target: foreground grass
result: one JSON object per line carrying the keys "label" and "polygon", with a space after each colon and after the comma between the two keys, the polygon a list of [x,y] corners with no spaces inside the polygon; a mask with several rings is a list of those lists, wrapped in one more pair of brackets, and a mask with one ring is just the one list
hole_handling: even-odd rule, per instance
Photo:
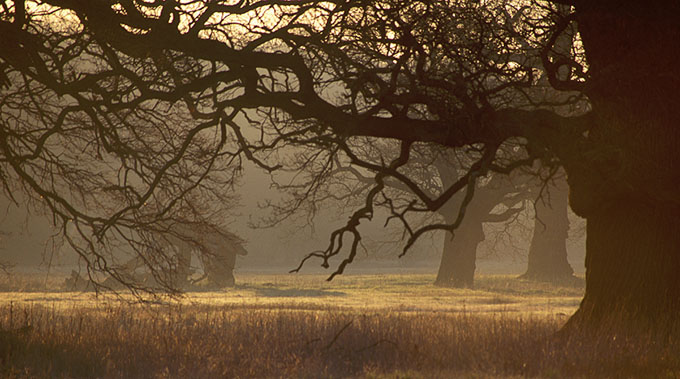
{"label": "foreground grass", "polygon": [[[677,377],[680,373],[680,341],[672,336],[659,337],[619,335],[555,338],[555,334],[566,318],[561,315],[564,305],[547,308],[545,297],[559,304],[576,297],[581,289],[534,285],[504,277],[483,277],[477,290],[448,290],[429,286],[428,277],[406,275],[348,277],[330,287],[311,277],[253,276],[242,278],[241,285],[232,291],[191,294],[181,301],[142,305],[112,299],[86,300],[87,294],[38,293],[20,295],[9,292],[0,308],[0,375],[6,377],[271,377],[525,377],[632,377]],[[542,304],[529,313],[518,307],[533,304]],[[459,307],[463,298],[477,305]],[[374,297],[372,304],[364,304],[370,296]]]}

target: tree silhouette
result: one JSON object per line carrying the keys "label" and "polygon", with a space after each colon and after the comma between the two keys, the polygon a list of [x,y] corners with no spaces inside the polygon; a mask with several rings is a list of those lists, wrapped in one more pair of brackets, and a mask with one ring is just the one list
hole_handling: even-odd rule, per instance
{"label": "tree silhouette", "polygon": [[[451,2],[250,1],[96,1],[52,0],[33,2],[2,1],[0,55],[4,88],[0,148],[6,186],[21,186],[42,199],[63,222],[74,219],[101,240],[133,215],[138,215],[154,193],[150,188],[187,190],[178,184],[189,173],[193,184],[202,183],[213,158],[226,154],[226,141],[236,142],[235,152],[272,171],[278,167],[271,150],[285,146],[304,146],[317,151],[314,161],[332,164],[334,155],[374,174],[375,180],[363,206],[332,236],[327,250],[310,255],[325,260],[342,253],[348,254],[335,271],[340,274],[354,257],[361,238],[357,225],[373,216],[374,202],[382,196],[387,177],[404,183],[419,199],[394,209],[394,217],[439,210],[455,193],[464,192],[458,216],[452,223],[437,223],[410,230],[406,248],[426,232],[458,228],[478,182],[488,172],[506,173],[539,160],[546,166],[562,165],[568,175],[571,208],[587,220],[587,293],[571,325],[617,317],[661,323],[660,313],[675,321],[680,307],[680,238],[675,230],[680,221],[680,206],[677,194],[679,155],[678,107],[680,27],[676,19],[680,6],[676,0],[663,0],[649,4],[596,0]],[[465,175],[432,198],[399,168],[408,163],[413,145],[422,142],[477,150],[478,156]],[[112,188],[93,164],[81,171],[64,164],[61,154],[76,160],[81,152],[89,157],[114,153],[117,162],[131,162],[119,172],[136,176]],[[362,159],[356,148],[375,139],[390,139],[399,145],[399,153],[387,160]],[[127,206],[99,208],[98,197],[71,198],[75,181],[88,193],[113,191]],[[579,32],[567,54],[560,38],[575,26]],[[90,215],[73,205],[77,201],[91,202],[86,209],[109,209],[105,214]],[[177,154],[208,160],[190,167]],[[514,155],[502,153],[509,142],[522,146]],[[50,163],[36,164],[37,158],[52,156]],[[29,107],[30,111],[12,111],[16,104]],[[182,125],[180,135],[163,133]],[[206,144],[187,142],[203,136]],[[174,120],[166,112],[179,107]],[[42,124],[38,132],[25,128]],[[70,180],[78,172],[85,180]]]}
{"label": "tree silhouette", "polygon": [[547,186],[539,188],[536,192],[547,191],[534,201],[534,229],[528,256],[528,265],[527,270],[520,278],[527,279],[557,283],[577,283],[578,279],[573,276],[574,271],[567,259],[567,239],[569,230],[568,209],[568,190],[566,181],[564,177],[558,177]]}

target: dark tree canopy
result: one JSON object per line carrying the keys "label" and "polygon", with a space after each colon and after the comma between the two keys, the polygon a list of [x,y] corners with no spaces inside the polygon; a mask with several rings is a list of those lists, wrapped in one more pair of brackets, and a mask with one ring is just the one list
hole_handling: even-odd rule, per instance
{"label": "dark tree canopy", "polygon": [[[127,231],[164,215],[187,214],[192,194],[223,196],[243,157],[268,170],[312,168],[315,174],[302,184],[312,194],[325,174],[333,171],[337,162],[348,163],[375,176],[364,205],[332,236],[327,250],[312,255],[327,260],[334,255],[346,254],[336,273],[352,261],[361,238],[356,225],[373,216],[376,200],[386,196],[385,180],[394,180],[409,188],[417,200],[394,207],[394,216],[438,210],[457,193],[464,192],[459,212],[462,217],[478,182],[490,172],[505,173],[538,161],[549,167],[563,166],[569,178],[571,209],[588,220],[586,296],[574,320],[597,320],[619,313],[636,320],[680,309],[680,237],[673,231],[680,222],[680,202],[675,185],[680,174],[678,91],[680,87],[680,28],[677,17],[680,6],[676,0],[657,1],[652,5],[605,0],[537,1],[236,1],[51,0],[31,2],[5,0],[0,3],[1,173],[8,194],[19,188],[50,208],[67,236],[75,227],[91,249],[80,253],[95,258],[98,244],[114,237],[135,244]],[[432,196],[406,170],[413,148],[423,142],[472,152],[475,159],[458,180]],[[408,231],[407,249],[422,234],[437,229],[455,230],[460,218]],[[384,139],[398,146],[397,155],[369,156],[363,147]]]}

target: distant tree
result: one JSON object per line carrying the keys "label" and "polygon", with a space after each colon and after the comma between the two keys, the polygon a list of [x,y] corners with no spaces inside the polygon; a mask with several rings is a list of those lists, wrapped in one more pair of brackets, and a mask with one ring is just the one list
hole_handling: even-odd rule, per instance
{"label": "distant tree", "polygon": [[[374,202],[383,196],[387,177],[404,183],[419,199],[394,210],[396,216],[437,211],[458,192],[465,192],[459,211],[462,215],[474,195],[477,181],[489,172],[507,173],[538,160],[546,166],[563,166],[568,176],[571,210],[587,219],[586,295],[570,325],[593,324],[618,316],[626,321],[675,322],[680,311],[680,238],[675,231],[680,221],[677,187],[680,162],[680,110],[678,104],[680,32],[677,16],[680,6],[676,0],[662,0],[651,3],[596,0],[433,2],[390,0],[371,2],[321,1],[201,1],[183,2],[46,0],[33,3],[6,0],[0,3],[0,82],[4,83],[0,147],[4,184],[24,188],[49,207],[62,225],[73,223],[75,229],[88,236],[92,247],[135,223],[146,223],[143,209],[157,189],[172,191],[153,212],[158,214],[189,188],[199,187],[211,171],[211,161],[229,152],[239,153],[270,170],[278,168],[271,150],[284,145],[313,147],[319,152],[314,159],[329,163],[337,155],[374,174],[375,184],[368,192],[364,205],[332,237],[327,250],[312,254],[325,262],[342,252],[348,254],[335,271],[340,274],[353,259],[362,238],[357,226],[374,215]],[[431,198],[401,168],[408,163],[412,147],[421,141],[453,148],[475,148],[480,157],[453,185]],[[356,146],[387,138],[399,144],[399,153],[388,160],[364,160],[354,152]],[[451,223],[435,223],[408,231],[407,250],[421,235],[437,230],[456,230],[463,218]],[[101,154],[101,165],[119,161],[114,178],[100,174],[100,166],[77,167],[63,162],[87,162]],[[579,29],[567,52],[556,42],[573,24]],[[522,147],[513,157],[499,155],[500,147],[512,140]],[[108,267],[96,248],[89,248],[93,266]],[[267,120],[247,124],[248,112],[258,110]],[[556,109],[551,93],[557,91],[570,93]],[[101,198],[127,202],[125,207],[113,207]],[[195,166],[186,162],[175,154],[197,158]],[[93,62],[87,71],[73,60]],[[81,209],[108,209],[92,216]],[[226,140],[239,145],[227,151]],[[87,203],[87,207],[74,207],[76,201]],[[200,136],[205,143],[190,144]],[[18,104],[31,111],[16,111]],[[76,173],[86,180],[71,179]],[[574,112],[561,112],[572,105]]]}
{"label": "distant tree", "polygon": [[[475,196],[466,207],[465,214],[460,225],[453,233],[447,232],[445,237],[435,285],[449,287],[473,287],[478,245],[486,239],[483,229],[484,223],[498,223],[510,221],[521,210],[523,202],[529,193],[520,181],[513,182],[503,175],[489,175],[485,180],[478,182]],[[296,211],[304,210],[309,219],[314,219],[316,208],[327,207],[337,207],[339,202],[356,207],[375,182],[373,178],[350,166],[337,162],[335,171],[323,178],[323,184],[319,181],[313,196],[306,192],[306,186],[284,186],[298,201],[281,207],[279,217],[285,217]],[[402,168],[430,196],[434,196],[447,188],[466,172],[464,167],[474,162],[474,154],[455,152],[430,145],[413,147],[411,161]],[[401,204],[413,203],[418,200],[403,183],[395,180],[385,180],[384,200],[376,202],[376,207],[382,207],[393,214],[389,221],[396,220],[407,225],[421,223],[419,219],[409,220],[399,217],[395,210]],[[454,196],[435,213],[447,223],[454,223],[459,216],[462,196]],[[362,149],[362,157],[383,157],[389,154],[390,145],[371,145]],[[320,179],[322,175],[312,172],[308,177]],[[493,212],[499,206],[504,207],[503,211]],[[306,207],[301,208],[297,207],[303,200]],[[408,226],[409,230],[414,226]]]}
{"label": "distant tree", "polygon": [[[447,233],[444,239],[441,258],[435,284],[448,287],[473,287],[478,247],[486,238],[483,224],[517,221],[517,214],[524,209],[524,202],[532,202],[533,236],[530,241],[527,272],[520,277],[524,279],[561,283],[574,282],[573,270],[567,259],[566,241],[569,224],[567,218],[567,196],[563,173],[544,181],[535,179],[532,174],[515,172],[512,180],[502,175],[491,175],[478,182],[474,197],[466,207],[464,218],[454,233]],[[338,169],[324,178],[326,186],[318,186],[314,196],[310,198],[305,186],[288,186],[297,201],[282,207],[282,214],[286,216],[297,210],[302,199],[306,200],[308,219],[314,218],[316,208],[336,206],[339,201],[357,206],[361,196],[372,187],[373,179],[350,167],[337,163]],[[465,161],[473,162],[466,153],[456,154],[431,146],[420,146],[413,149],[411,161],[404,168],[423,190],[433,196],[447,188],[465,173]],[[391,210],[397,198],[404,203],[413,201],[408,188],[400,182],[386,179],[385,183],[391,201],[376,203]],[[459,216],[462,196],[453,197],[437,211],[446,223],[453,224]],[[372,150],[364,148],[364,156],[378,156],[386,154],[374,145]],[[311,173],[309,177],[319,179],[319,173]],[[500,207],[503,211],[493,211]],[[294,204],[295,211],[289,208]]]}
{"label": "distant tree", "polygon": [[528,255],[528,264],[527,271],[520,278],[557,283],[565,283],[574,282],[573,269],[567,260],[567,239],[569,230],[568,209],[568,190],[566,181],[563,177],[555,179],[552,184],[543,188],[544,193],[534,202],[534,223],[533,234]]}
{"label": "distant tree", "polygon": [[[522,208],[516,206],[519,202],[517,189],[505,183],[499,185],[499,181],[507,181],[494,176],[489,183],[478,189],[475,196],[470,202],[460,225],[453,233],[446,233],[443,246],[442,257],[435,283],[442,286],[461,287],[473,288],[478,246],[486,239],[484,224],[507,222],[513,219]],[[458,207],[455,201],[451,201],[443,206],[439,211],[446,223],[453,224],[458,216]],[[503,204],[506,209],[499,213],[494,213],[494,209]]]}
{"label": "distant tree", "polygon": [[[566,244],[569,226],[567,215],[568,199],[564,177],[557,177],[537,186],[537,180],[532,180],[528,174],[517,173],[512,181],[499,175],[492,176],[477,187],[474,197],[467,206],[463,220],[452,236],[445,237],[442,258],[435,284],[457,287],[473,287],[476,264],[477,248],[486,238],[483,226],[488,223],[518,222],[517,213],[524,210],[524,202],[534,203],[532,236],[529,247],[526,273],[520,277],[524,279],[561,283],[574,282],[573,270],[567,259]],[[459,215],[460,197],[455,197],[438,211],[444,218],[446,223],[453,224]],[[457,175],[451,172],[452,165],[435,164],[438,171],[444,173],[441,179],[445,188],[456,180]],[[500,206],[504,211],[493,211]]]}
{"label": "distant tree", "polygon": [[[9,275],[14,265],[12,263],[2,260],[0,260],[0,271],[4,272],[5,274]],[[0,230],[0,249],[4,249],[5,247],[5,240],[7,236],[8,232],[7,234],[5,231]]]}
{"label": "distant tree", "polygon": [[[489,223],[504,223],[519,222],[517,213],[525,209],[524,202],[531,202],[534,206],[529,220],[533,222],[531,239],[528,252],[527,271],[520,277],[524,279],[560,283],[574,283],[573,270],[567,259],[567,251],[566,246],[569,227],[567,216],[568,204],[566,183],[563,176],[559,176],[539,185],[527,173],[523,174],[517,173],[512,180],[496,174],[487,179],[484,184],[479,184],[474,197],[467,206],[463,220],[452,236],[447,234],[444,240],[443,254],[436,281],[438,285],[458,287],[473,287],[476,264],[477,249],[486,238],[483,226]],[[459,215],[460,199],[458,195],[437,211],[444,217],[446,223],[452,224]],[[451,165],[434,164],[443,175],[442,180],[445,188],[456,180],[456,174],[450,172]],[[494,211],[500,207],[503,211]]]}
{"label": "distant tree", "polygon": [[[478,247],[486,238],[483,226],[488,223],[499,223],[511,221],[522,209],[522,204],[527,192],[519,180],[511,181],[507,176],[496,174],[487,176],[482,180],[478,181],[474,196],[465,207],[464,216],[458,227],[453,231],[445,234],[440,265],[435,282],[438,286],[455,287],[473,287]],[[466,173],[465,166],[474,162],[468,154],[453,155],[442,151],[435,153],[425,152],[426,159],[420,158],[420,169],[424,173],[411,175],[415,177],[420,174],[422,178],[433,177],[437,179],[428,185],[422,182],[421,187],[430,189],[430,196],[434,196],[448,188]],[[461,215],[459,211],[463,201],[463,195],[454,196],[437,211],[446,224],[454,224]],[[500,207],[502,211],[495,211]]]}
{"label": "distant tree", "polygon": [[[0,160],[0,183],[6,196],[17,204],[42,213],[46,209],[56,230],[60,230],[64,241],[74,248],[86,265],[88,278],[101,285],[109,276],[135,290],[178,290],[172,272],[178,258],[161,243],[168,223],[199,223],[207,226],[223,224],[234,195],[224,189],[234,185],[239,165],[231,163],[239,157],[237,152],[229,153],[226,133],[209,120],[194,117],[197,105],[166,98],[166,86],[192,82],[206,69],[202,63],[169,55],[150,58],[161,66],[148,65],[142,60],[132,58],[99,41],[68,12],[22,2],[3,2],[0,14]],[[155,279],[151,287],[126,274],[124,263],[137,257]]]}

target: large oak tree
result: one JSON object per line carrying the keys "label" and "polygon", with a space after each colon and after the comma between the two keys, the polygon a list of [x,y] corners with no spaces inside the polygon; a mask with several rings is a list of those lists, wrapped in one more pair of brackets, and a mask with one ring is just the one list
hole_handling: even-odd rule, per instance
{"label": "large oak tree", "polygon": [[[4,184],[17,179],[26,190],[43,197],[56,214],[86,220],[100,237],[149,199],[154,190],[140,193],[134,186],[106,186],[130,203],[105,215],[87,218],[72,205],[80,199],[50,194],[68,190],[68,182],[45,192],[45,177],[27,167],[49,147],[66,143],[58,137],[77,126],[95,136],[85,144],[95,156],[99,151],[144,160],[121,148],[140,138],[136,124],[146,133],[159,135],[183,154],[192,136],[208,130],[239,144],[237,152],[269,170],[277,169],[271,150],[288,144],[316,149],[315,159],[330,166],[337,156],[376,175],[364,205],[332,237],[327,251],[312,254],[326,260],[347,250],[347,258],[336,268],[339,274],[353,258],[361,237],[356,225],[373,214],[374,200],[383,192],[385,179],[402,181],[419,199],[392,210],[404,221],[407,213],[437,211],[457,192],[465,191],[458,217],[452,222],[410,229],[406,248],[425,233],[440,229],[454,230],[460,224],[478,179],[493,171],[504,173],[539,160],[546,165],[562,165],[568,174],[571,209],[587,220],[587,292],[573,322],[594,322],[617,314],[629,320],[676,318],[680,307],[680,234],[680,200],[677,194],[680,170],[678,89],[680,85],[680,4],[674,0],[649,3],[606,0],[514,1],[251,1],[51,0],[31,2],[0,1],[0,80],[3,90],[35,105],[32,117],[45,125],[38,133],[19,128],[25,118],[3,108],[0,146]],[[478,151],[477,160],[461,178],[431,198],[400,168],[408,163],[411,147],[420,142]],[[355,152],[358,146],[376,139],[397,141],[400,153],[389,159],[368,159]],[[152,113],[180,106],[184,131],[176,142],[165,132],[177,129]],[[168,169],[187,161],[180,156],[142,173],[154,187],[162,182]],[[567,55],[558,41],[572,28],[579,30]],[[224,145],[197,150],[195,154],[219,155]],[[516,154],[502,154],[509,143],[522,147]],[[555,107],[555,90],[570,94]],[[558,110],[570,105],[576,108],[567,113]]]}

